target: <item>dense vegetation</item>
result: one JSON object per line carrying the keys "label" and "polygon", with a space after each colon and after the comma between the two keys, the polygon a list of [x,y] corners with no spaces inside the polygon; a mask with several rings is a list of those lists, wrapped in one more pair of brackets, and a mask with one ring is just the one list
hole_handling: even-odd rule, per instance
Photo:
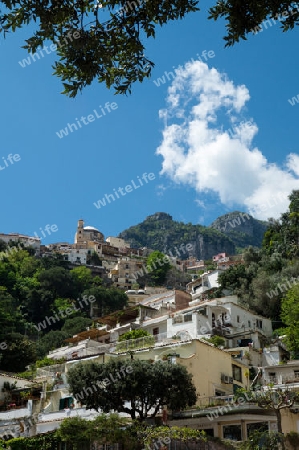
{"label": "dense vegetation", "polygon": [[270,219],[268,228],[265,233],[261,249],[250,247],[244,252],[244,264],[234,266],[219,276],[221,287],[217,293],[219,297],[226,288],[238,295],[241,303],[256,312],[272,319],[274,328],[283,327],[282,333],[288,336],[287,341],[290,349],[294,352],[299,350],[299,329],[298,296],[299,292],[297,284],[299,279],[299,191],[293,191],[289,197],[290,203],[288,211],[282,214],[279,220]]}
{"label": "dense vegetation", "polygon": [[[162,450],[167,448],[166,444],[170,443],[173,440],[187,444],[194,441],[204,443],[207,439],[203,431],[194,430],[187,427],[149,426],[135,422],[131,422],[126,418],[121,417],[116,413],[108,415],[101,414],[93,420],[88,420],[78,417],[64,419],[59,429],[54,431],[28,438],[15,438],[8,441],[2,446],[0,442],[0,450],[4,450],[8,445],[11,450],[50,450],[61,448],[66,448],[69,450],[87,450],[107,445],[113,449],[113,444],[121,443],[122,450],[139,450],[142,448],[150,449],[159,448]],[[227,445],[222,448],[228,449]]]}
{"label": "dense vegetation", "polygon": [[[131,91],[132,84],[150,76],[154,63],[147,58],[144,42],[149,38],[155,37],[157,27],[162,26],[173,20],[183,19],[188,13],[197,11],[199,2],[195,0],[175,0],[171,2],[158,0],[144,1],[138,0],[130,2],[126,0],[115,0],[101,1],[88,0],[77,2],[64,1],[32,0],[30,2],[5,0],[1,2],[0,31],[5,35],[34,23],[34,34],[27,39],[24,47],[31,53],[38,52],[40,45],[48,54],[49,42],[51,51],[56,48],[60,59],[55,65],[55,74],[62,79],[65,94],[74,97],[86,86],[91,84],[94,80],[105,83],[108,88],[113,86],[117,93],[127,93]],[[297,5],[292,0],[280,1],[266,0],[262,2],[241,2],[237,0],[222,0],[214,3],[209,10],[211,19],[225,18],[227,31],[225,38],[226,45],[232,45],[250,34],[257,33],[263,21],[270,17],[274,22],[279,21],[284,31],[291,29],[298,23],[299,14]]]}
{"label": "dense vegetation", "polygon": [[192,381],[192,375],[188,373],[186,368],[178,364],[166,363],[159,361],[153,364],[148,361],[111,359],[105,364],[94,363],[78,364],[71,368],[68,373],[68,382],[70,386],[70,390],[79,401],[89,409],[101,409],[104,413],[108,413],[112,410],[121,413],[129,414],[133,420],[143,421],[148,417],[155,417],[160,410],[165,406],[172,410],[179,410],[196,404],[196,389]]}
{"label": "dense vegetation", "polygon": [[100,316],[123,308],[127,302],[127,297],[123,292],[111,287],[105,287],[102,280],[97,276],[93,276],[90,270],[83,265],[69,270],[64,261],[58,256],[51,258],[37,258],[32,255],[32,250],[18,249],[13,252],[1,241],[0,278],[0,368],[9,371],[22,371],[28,365],[45,356],[47,352],[62,345],[65,339],[80,331],[86,327],[92,325],[91,315]]}

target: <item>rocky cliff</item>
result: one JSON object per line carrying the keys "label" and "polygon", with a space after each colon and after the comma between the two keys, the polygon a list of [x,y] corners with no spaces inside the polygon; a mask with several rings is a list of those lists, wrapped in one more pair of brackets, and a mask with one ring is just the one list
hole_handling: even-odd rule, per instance
{"label": "rocky cliff", "polygon": [[244,248],[250,245],[259,247],[260,246],[265,232],[267,228],[267,222],[258,220],[246,213],[235,211],[219,217],[209,227],[221,232],[227,236],[233,241],[237,248]]}
{"label": "rocky cliff", "polygon": [[166,253],[176,255],[182,259],[186,259],[190,256],[194,256],[198,259],[210,259],[215,255],[222,252],[232,255],[242,248],[252,245],[260,246],[266,225],[262,222],[256,220],[250,216],[247,218],[239,215],[246,213],[235,212],[218,218],[209,227],[174,221],[169,214],[162,212],[158,212],[149,216],[141,223],[123,231],[119,236],[129,242],[133,248],[145,247]]}
{"label": "rocky cliff", "polygon": [[193,256],[199,259],[209,259],[214,255],[223,251],[231,254],[235,254],[235,246],[232,240],[224,234],[215,229],[209,228],[199,225],[187,224],[174,221],[170,215],[162,212],[159,212],[147,217],[143,222],[128,229],[122,232],[119,236],[127,241],[135,248],[146,247],[166,253],[175,255],[183,259]]}

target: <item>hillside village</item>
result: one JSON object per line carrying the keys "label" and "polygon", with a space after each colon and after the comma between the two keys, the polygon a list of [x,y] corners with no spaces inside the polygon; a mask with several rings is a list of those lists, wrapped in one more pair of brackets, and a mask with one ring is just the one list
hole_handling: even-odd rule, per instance
{"label": "hillside village", "polygon": [[[36,369],[33,379],[26,379],[4,371],[0,375],[0,404],[5,404],[5,410],[0,411],[0,435],[5,440],[18,437],[29,437],[51,432],[58,429],[64,419],[76,417],[92,420],[101,413],[93,409],[87,409],[82,397],[73,394],[68,383],[68,372],[78,364],[100,363],[104,364],[116,358],[122,361],[130,359],[183,365],[192,376],[198,398],[191,408],[180,411],[160,410],[158,416],[164,424],[205,431],[207,436],[228,440],[233,442],[246,441],[254,430],[277,432],[277,416],[275,410],[259,406],[248,397],[238,397],[238,393],[257,387],[261,390],[296,391],[299,387],[299,360],[290,360],[290,353],[281,339],[273,337],[272,320],[241,305],[238,298],[228,289],[219,298],[214,295],[219,287],[218,276],[233,267],[244,264],[242,255],[228,255],[224,252],[212,256],[211,261],[198,261],[192,254],[192,244],[187,243],[178,248],[169,249],[166,260],[177,273],[185,274],[186,281],[167,286],[144,285],[144,275],[155,269],[147,266],[146,259],[153,250],[146,248],[132,248],[125,240],[118,237],[106,237],[94,227],[85,225],[83,220],[79,220],[73,243],[61,242],[42,246],[40,239],[18,234],[0,234],[0,239],[7,244],[13,242],[19,244],[9,249],[10,254],[18,248],[32,247],[37,258],[50,259],[57,255],[71,267],[84,266],[90,269],[93,276],[100,276],[108,286],[113,286],[126,292],[128,299],[126,308],[102,316],[97,305],[90,300],[90,315],[92,324],[66,340],[63,346],[50,351],[47,356],[54,363]],[[299,432],[299,403],[294,402],[290,407],[281,410],[281,424],[283,433]],[[133,330],[145,330],[148,336],[135,339],[121,340],[121,336]],[[41,330],[55,321],[53,317],[47,316]],[[122,449],[104,444],[101,449]],[[0,256],[5,259],[5,251]]]}
{"label": "hillside village", "polygon": [[199,0],[0,0],[0,40],[3,68],[0,73],[2,84],[0,179],[2,219],[0,229],[0,450],[299,450],[299,154],[296,150],[299,101],[295,36],[299,25],[299,0],[212,0],[204,3]]}
{"label": "hillside village", "polygon": [[[107,282],[120,289],[131,290],[133,285],[142,284],[142,277],[148,273],[145,260],[152,250],[145,247],[132,249],[130,243],[119,237],[108,237],[104,240],[104,235],[97,229],[91,226],[84,226],[84,221],[79,219],[73,243],[61,242],[42,246],[40,237],[30,237],[16,233],[0,234],[0,239],[6,243],[18,241],[19,245],[9,248],[8,254],[20,248],[31,246],[35,251],[35,255],[44,258],[59,254],[63,260],[73,265],[84,265],[90,268],[93,273],[105,278]],[[195,245],[188,242],[166,249],[169,264],[182,273],[193,274],[206,268],[204,260],[197,260],[194,249]],[[213,256],[212,261],[218,269],[227,268],[241,260],[241,256],[227,256],[224,252]],[[164,213],[156,213],[158,221]],[[0,253],[0,258],[5,256],[5,252]],[[241,219],[236,223],[240,226]]]}

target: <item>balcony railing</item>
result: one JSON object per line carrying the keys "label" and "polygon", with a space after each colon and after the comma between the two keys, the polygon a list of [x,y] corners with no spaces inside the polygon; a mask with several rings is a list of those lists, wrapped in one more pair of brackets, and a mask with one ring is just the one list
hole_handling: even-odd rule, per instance
{"label": "balcony railing", "polygon": [[173,343],[179,342],[186,341],[190,339],[189,337],[184,335],[170,338],[167,338],[167,332],[155,335],[147,336],[135,339],[125,340],[127,341],[118,342],[114,344],[115,349],[114,351],[118,352],[122,352],[139,349],[151,347],[156,347],[162,344]]}
{"label": "balcony railing", "polygon": [[38,423],[37,425],[38,427],[44,423],[42,422],[55,421],[63,419],[67,417],[76,417],[80,416],[81,418],[92,419],[99,415],[100,414],[96,411],[92,409],[90,410],[86,410],[86,408],[76,408],[72,409],[64,409],[57,411],[50,412],[46,413],[42,412],[38,415]]}
{"label": "balcony railing", "polygon": [[32,414],[32,410],[31,409],[27,407],[22,407],[24,408],[13,408],[4,412],[0,412],[0,421],[4,421],[21,418],[30,416]]}
{"label": "balcony railing", "polygon": [[65,365],[63,364],[54,364],[56,365],[46,366],[43,368],[38,368],[36,372],[36,376],[39,378],[54,377],[56,372],[64,373],[65,371]]}

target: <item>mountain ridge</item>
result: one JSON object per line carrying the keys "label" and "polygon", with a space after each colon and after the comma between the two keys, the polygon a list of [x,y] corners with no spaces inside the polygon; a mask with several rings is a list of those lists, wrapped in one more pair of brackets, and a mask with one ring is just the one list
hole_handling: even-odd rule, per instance
{"label": "mountain ridge", "polygon": [[[118,237],[125,239],[134,248],[146,247],[154,250],[158,250],[164,253],[170,252],[175,253],[175,248],[183,247],[186,249],[180,257],[182,260],[192,256],[198,259],[210,259],[215,255],[222,252],[232,255],[236,253],[250,245],[259,247],[262,242],[263,235],[267,228],[267,223],[258,220],[246,213],[235,211],[219,217],[208,226],[196,224],[179,222],[174,220],[170,214],[163,212],[157,212],[146,217],[144,221],[121,232]],[[187,250],[188,244],[192,244],[192,250]]]}

